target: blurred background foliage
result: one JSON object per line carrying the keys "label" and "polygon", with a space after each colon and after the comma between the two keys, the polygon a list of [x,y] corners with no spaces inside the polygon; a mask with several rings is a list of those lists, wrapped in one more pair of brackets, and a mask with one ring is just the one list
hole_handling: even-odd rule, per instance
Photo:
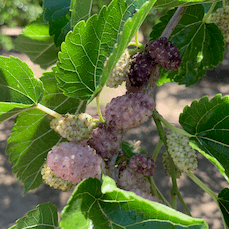
{"label": "blurred background foliage", "polygon": [[[0,0],[0,49],[7,51],[14,49],[14,35],[7,35],[2,32],[2,28],[9,28],[18,27],[23,28],[31,22],[36,20],[43,12],[43,7],[42,9],[43,0]],[[162,9],[156,10],[152,9],[149,15],[148,15],[140,29],[143,35],[143,43],[147,42],[151,29],[159,20],[159,18],[169,9]],[[104,5],[108,5],[112,0],[93,0],[92,14],[98,14],[100,10]]]}
{"label": "blurred background foliage", "polygon": [[43,0],[1,0],[0,3],[0,48],[4,49],[4,50],[8,51],[14,48],[12,37],[6,35],[1,32],[3,27],[11,28],[16,27],[24,27],[28,24],[36,19],[43,12],[42,3],[43,5]]}

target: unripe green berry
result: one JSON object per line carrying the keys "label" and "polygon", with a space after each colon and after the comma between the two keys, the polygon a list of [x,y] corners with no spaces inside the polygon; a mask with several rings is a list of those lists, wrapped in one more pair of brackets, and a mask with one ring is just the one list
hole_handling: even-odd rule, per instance
{"label": "unripe green berry", "polygon": [[60,134],[62,137],[66,138],[70,141],[73,141],[78,142],[88,138],[94,128],[93,117],[88,114],[84,113],[78,114],[80,115],[75,115],[67,113],[68,114],[64,115],[59,119],[53,119],[50,124],[50,127]]}
{"label": "unripe green berry", "polygon": [[72,189],[73,187],[77,185],[78,184],[75,184],[66,180],[64,180],[59,177],[55,176],[54,172],[47,166],[45,164],[41,171],[42,177],[45,182],[51,187],[56,188],[54,189],[59,189],[63,191],[67,191]]}
{"label": "unripe green berry", "polygon": [[182,171],[187,172],[191,171],[194,172],[198,165],[196,152],[195,151],[189,144],[189,139],[188,137],[178,133],[173,132],[167,135],[167,139],[168,153],[170,153],[175,165]]}

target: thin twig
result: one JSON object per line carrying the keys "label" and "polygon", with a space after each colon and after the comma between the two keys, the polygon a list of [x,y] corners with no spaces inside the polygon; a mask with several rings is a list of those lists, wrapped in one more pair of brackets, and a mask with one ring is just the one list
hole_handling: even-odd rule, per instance
{"label": "thin twig", "polygon": [[188,7],[178,7],[176,11],[172,17],[164,30],[161,35],[161,37],[164,37],[169,38],[173,31],[177,25],[179,21],[183,15],[187,8]]}

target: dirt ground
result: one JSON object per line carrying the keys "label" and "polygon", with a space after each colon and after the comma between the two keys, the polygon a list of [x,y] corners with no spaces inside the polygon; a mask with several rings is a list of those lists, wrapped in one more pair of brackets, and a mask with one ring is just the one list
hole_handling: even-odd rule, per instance
{"label": "dirt ground", "polygon": [[[23,190],[23,186],[15,177],[12,173],[12,164],[8,163],[8,158],[5,154],[6,142],[10,134],[13,120],[0,124],[0,229],[5,229],[14,224],[15,220],[25,215],[27,211],[34,209],[37,204],[45,203],[49,201],[57,206],[59,214],[61,212],[72,192],[63,192],[53,189],[46,185],[43,185],[36,189],[27,193],[23,198],[22,196]],[[178,85],[174,83],[169,83],[157,88],[156,99],[157,109],[164,118],[172,124],[179,127],[178,118],[185,105],[190,105],[193,100],[198,99],[207,94],[211,99],[216,93],[220,93],[224,96],[229,94],[229,84],[210,82],[206,80],[202,80],[199,84],[186,88],[182,85]],[[185,202],[190,210],[193,217],[204,218],[209,225],[209,229],[223,229],[222,221],[219,210],[217,206],[208,194],[203,191],[184,174],[178,181],[178,185]],[[198,160],[199,166],[195,173],[207,186],[217,193],[222,189],[229,186],[226,181],[214,166],[198,152]],[[126,132],[123,140],[141,140],[141,145],[149,152],[153,151],[159,138],[158,137],[154,122],[150,119],[149,121],[140,127]],[[165,150],[163,147],[157,160],[157,168],[154,180],[158,187],[169,201],[170,195],[171,182],[169,177],[167,177],[161,164],[162,160],[161,155]],[[114,97],[121,95],[125,92],[125,88],[123,87],[113,90],[106,87],[101,95],[102,107]],[[33,64],[26,56],[16,53],[11,54],[18,57],[27,63],[33,70],[36,76],[40,76],[42,71],[38,66]],[[87,112],[92,115],[96,115],[95,103],[93,103],[87,108]],[[178,203],[178,210],[183,212],[182,206]]]}

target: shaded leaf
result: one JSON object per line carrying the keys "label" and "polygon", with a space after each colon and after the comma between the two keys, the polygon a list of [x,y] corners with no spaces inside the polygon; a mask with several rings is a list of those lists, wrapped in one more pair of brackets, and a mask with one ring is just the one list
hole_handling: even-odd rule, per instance
{"label": "shaded leaf", "polygon": [[49,28],[48,23],[44,22],[41,18],[34,22],[33,22],[25,27],[22,31],[23,35],[19,35],[17,39],[16,40],[16,49],[20,52],[24,53],[30,58],[33,63],[38,64],[39,64],[41,68],[46,69],[56,63],[58,56],[59,48],[55,47],[54,40],[54,38],[49,35]]}
{"label": "shaded leaf", "polygon": [[91,15],[91,11],[93,0],[72,0],[71,3],[71,9],[70,7],[71,15],[71,26],[74,27],[79,21],[84,20],[86,21],[90,16]]}
{"label": "shaded leaf", "polygon": [[[25,193],[29,190],[39,187],[43,183],[40,171],[42,168],[49,150],[61,140],[60,136],[50,128],[50,121],[54,118],[36,109],[32,109],[22,113],[17,117],[16,122],[12,130],[13,130],[9,139],[6,152],[9,156],[9,160],[14,163],[13,167],[13,171],[24,184]],[[43,74],[45,75],[41,79],[45,88],[45,92],[41,104],[61,114],[69,113],[81,112],[85,111],[85,103],[83,103],[79,100],[73,99],[65,96],[59,90],[56,85],[57,84],[53,72]]]}
{"label": "shaded leaf", "polygon": [[6,57],[0,56],[0,92],[1,90],[0,97],[0,101],[5,102],[10,102],[24,104],[30,104],[30,105],[38,103],[42,98],[44,90],[42,82],[38,79],[35,78],[33,73],[26,63],[17,58],[13,57]]}
{"label": "shaded leaf", "polygon": [[138,228],[161,228],[165,229],[174,228],[185,228],[194,229],[201,228],[203,229],[208,227],[206,223],[203,219],[195,219],[172,209],[164,205],[144,199],[131,192],[122,190],[116,187],[114,180],[107,176],[103,175],[103,184],[97,179],[89,178],[80,183],[70,199],[67,205],[62,212],[61,217],[60,226],[66,229],[75,228],[88,228],[91,226],[102,229],[115,228],[137,229]]}
{"label": "shaded leaf", "polygon": [[[209,155],[208,159],[216,165],[227,180],[229,176],[229,129],[227,128],[229,125],[229,99],[227,96],[222,98],[221,94],[219,94],[209,101],[207,96],[202,97],[199,101],[195,100],[192,103],[190,107],[186,106],[183,111],[180,115],[179,121],[182,126],[184,130],[193,135],[190,139],[192,143],[196,145],[196,149],[201,149],[200,152],[204,151],[205,153]],[[213,159],[209,158],[213,156]]]}
{"label": "shaded leaf", "polygon": [[44,19],[45,21],[49,21],[53,22],[61,18],[68,13],[70,8],[71,0],[58,0],[52,1],[48,0],[44,0],[43,2],[44,14]]}
{"label": "shaded leaf", "polygon": [[223,191],[222,189],[218,196],[218,203],[220,208],[223,215],[224,221],[226,225],[227,228],[229,228],[229,190],[228,188],[224,188]]}
{"label": "shaded leaf", "polygon": [[[222,62],[224,58],[225,46],[224,39],[220,30],[214,23],[208,24],[204,22],[203,23],[204,9],[202,5],[195,5],[187,8],[187,9],[168,40],[172,40],[179,50],[181,55],[182,61],[180,68],[176,71],[161,71],[161,75],[168,74],[166,77],[173,81],[189,86],[197,83],[199,79],[205,75],[207,69],[211,69],[215,66]],[[153,27],[152,33],[150,34],[151,40],[155,40],[159,37],[166,26],[170,19],[173,15],[176,9],[167,12],[167,14],[161,18],[161,22]]]}
{"label": "shaded leaf", "polygon": [[[68,33],[65,42],[62,43],[59,55],[58,70],[57,78],[59,83],[59,88],[64,91],[65,95],[90,101],[99,93],[106,82],[107,78],[115,64],[142,23],[155,2],[155,0],[148,2],[144,0],[139,1],[133,0],[123,1],[125,0],[113,0],[108,7],[103,7],[98,16],[94,15],[87,20],[87,22],[81,21],[75,26],[73,32]],[[109,58],[104,68],[104,63],[107,57]],[[135,14],[135,9],[140,9],[136,12]]]}
{"label": "shaded leaf", "polygon": [[50,22],[49,25],[49,32],[50,36],[53,36],[54,34],[54,41],[56,46],[59,47],[64,40],[66,36],[67,33],[72,29],[70,21],[70,17],[67,15],[66,15],[59,19],[54,22]]}
{"label": "shaded leaf", "polygon": [[48,203],[37,205],[36,209],[30,210],[32,211],[27,212],[27,215],[17,220],[15,225],[9,228],[12,229],[21,229],[25,228],[50,229],[54,229],[58,226],[58,222],[57,207],[49,202]]}

